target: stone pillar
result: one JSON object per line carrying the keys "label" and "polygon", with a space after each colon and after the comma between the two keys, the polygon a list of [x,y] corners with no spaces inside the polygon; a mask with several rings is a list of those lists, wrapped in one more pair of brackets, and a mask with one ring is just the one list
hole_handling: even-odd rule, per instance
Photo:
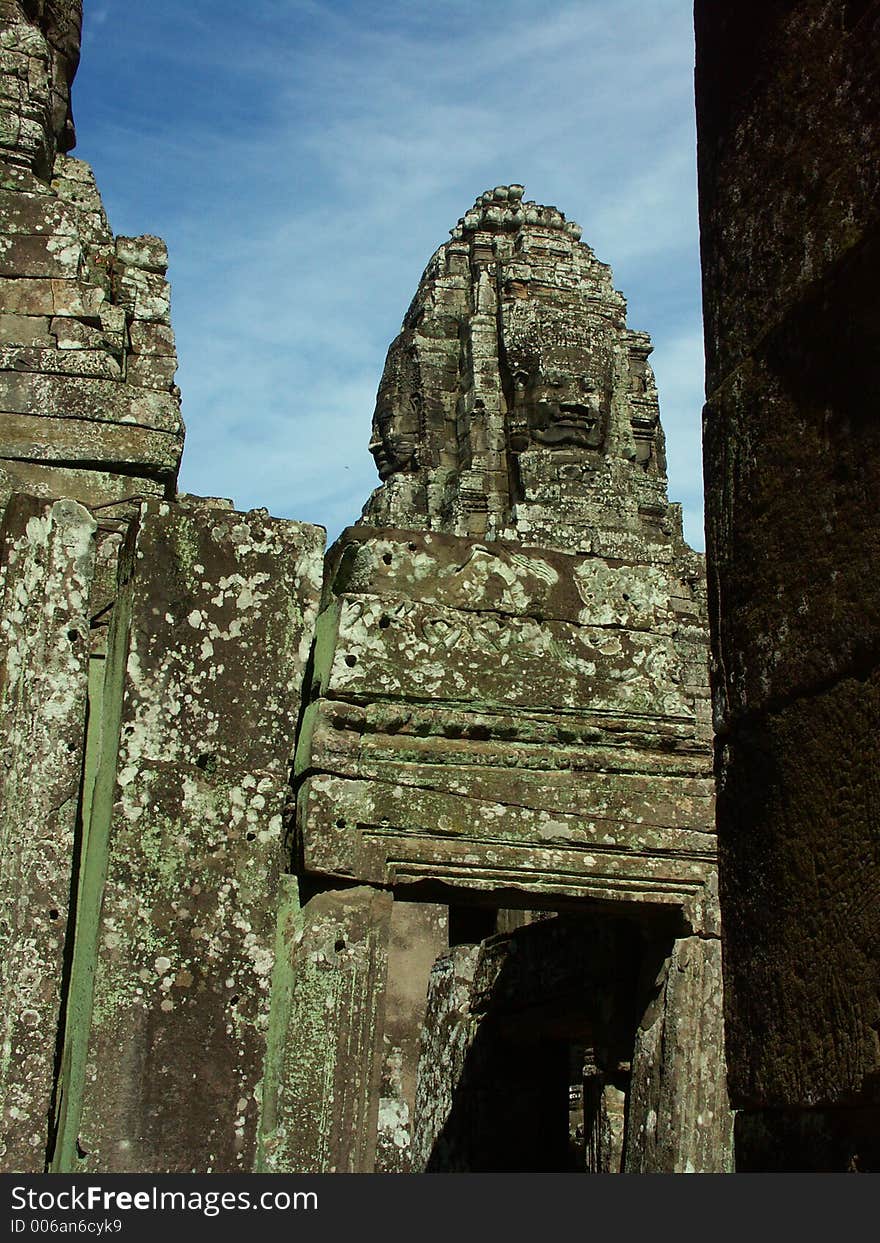
{"label": "stone pillar", "polygon": [[[880,258],[880,5],[874,0],[795,0],[782,4],[748,0],[732,5],[696,0],[697,104],[706,363],[705,455],[708,571],[717,747],[719,861],[723,920],[727,1045],[732,1103],[749,1114],[748,1168],[759,1168],[764,1135],[767,1169],[846,1169],[857,1157],[865,1168],[880,1169],[880,1045],[880,837],[877,830],[880,690],[880,509],[880,364],[876,311]],[[865,1146],[864,1110],[875,1110],[873,1143]],[[847,1145],[844,1110],[852,1110],[852,1143]],[[813,1142],[825,1114],[828,1143]]]}
{"label": "stone pillar", "polygon": [[49,1138],[48,1119],[52,1111],[57,1036],[71,893],[75,880],[74,856],[80,783],[83,766],[89,654],[89,600],[95,560],[95,520],[75,501],[43,502],[19,495],[8,508],[0,537],[0,707],[4,752],[0,773],[0,1107],[2,1114],[0,1169],[10,1172],[43,1172]]}
{"label": "stone pillar", "polygon": [[656,994],[646,1010],[637,1032],[633,1059],[627,1132],[625,1173],[723,1173],[732,1170],[732,1117],[727,1096],[723,1045],[721,947],[719,940],[694,936],[677,940],[658,977]]}
{"label": "stone pillar", "polygon": [[85,841],[61,1076],[59,1129],[54,1169],[148,1172],[248,1171],[253,1164],[266,1043],[281,873],[286,860],[283,819],[301,687],[320,589],[323,532],[312,527],[206,505],[158,504],[145,505],[124,550],[104,687],[102,751]]}
{"label": "stone pillar", "polygon": [[440,904],[394,901],[391,916],[383,1044],[382,1079],[378,1121],[377,1170],[390,1173],[409,1173],[412,1168],[411,1147],[422,1031],[425,1020],[429,981],[435,961],[446,951],[448,943],[448,908]]}
{"label": "stone pillar", "polygon": [[480,1024],[470,1011],[473,985],[482,947],[477,944],[453,947],[435,963],[430,976],[423,1041],[419,1066],[411,1162],[413,1172],[437,1171],[456,1172],[460,1155],[455,1148],[454,1138],[445,1132],[468,1055]]}
{"label": "stone pillar", "polygon": [[265,1102],[259,1168],[265,1172],[308,1173],[343,1173],[372,1172],[375,1168],[389,933],[393,900],[389,892],[363,886],[317,893],[287,924],[285,949],[290,972],[288,987],[276,989],[276,1001],[285,1012],[273,1015],[281,1045],[275,1052],[275,1075]]}

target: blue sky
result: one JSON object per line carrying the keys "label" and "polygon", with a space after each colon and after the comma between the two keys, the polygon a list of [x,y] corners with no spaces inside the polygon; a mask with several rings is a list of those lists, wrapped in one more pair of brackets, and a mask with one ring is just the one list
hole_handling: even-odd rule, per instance
{"label": "blue sky", "polygon": [[577,222],[629,301],[629,326],[650,331],[668,444],[670,497],[684,503],[687,538],[702,549],[700,425],[703,380],[693,102],[693,37],[691,0],[583,0],[555,4],[543,15],[530,0],[213,0],[85,0],[84,55],[73,92],[79,156],[94,165],[112,226],[118,234],[158,233],[167,240],[187,437],[181,487],[327,526],[331,537],[355,517],[377,479],[367,448],[374,398],[384,359],[428,258],[480,192],[495,185],[522,182],[528,198],[557,206]]}

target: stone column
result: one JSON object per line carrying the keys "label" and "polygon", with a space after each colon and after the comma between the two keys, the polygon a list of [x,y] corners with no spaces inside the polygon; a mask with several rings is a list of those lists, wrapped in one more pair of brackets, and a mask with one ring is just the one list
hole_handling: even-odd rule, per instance
{"label": "stone column", "polygon": [[446,951],[448,943],[448,907],[438,904],[394,901],[391,917],[383,1045],[382,1079],[378,1123],[377,1170],[390,1173],[410,1172],[412,1168],[411,1148],[422,1032],[425,1021],[429,981],[435,960]]}
{"label": "stone column", "polygon": [[717,939],[693,936],[677,940],[658,976],[656,993],[643,1017],[637,1032],[633,1059],[626,1146],[625,1173],[729,1173],[732,1166],[732,1117],[726,1091],[721,998],[721,945]]}
{"label": "stone column", "polygon": [[149,503],[133,526],[123,557],[104,685],[101,755],[85,839],[60,1088],[61,1104],[54,1169],[133,1172],[242,1171],[252,1170],[265,1057],[280,882],[286,859],[283,816],[303,676],[320,592],[323,533],[319,529],[210,505]]}
{"label": "stone column", "polygon": [[0,721],[5,751],[0,770],[0,1107],[2,1114],[0,1169],[10,1172],[44,1171],[53,1096],[57,1037],[72,887],[75,883],[74,853],[84,746],[89,654],[89,600],[95,560],[95,520],[75,501],[43,502],[19,495],[8,506],[0,538]]}
{"label": "stone column", "polygon": [[719,861],[724,939],[726,1026],[731,1098],[749,1132],[747,1169],[831,1170],[880,1169],[880,1044],[880,846],[878,800],[880,685],[880,442],[877,292],[880,275],[880,8],[875,0],[742,0],[734,6],[698,0],[695,9],[697,106],[707,403],[704,419],[707,551],[717,744]]}
{"label": "stone column", "polygon": [[259,1168],[265,1172],[310,1173],[372,1172],[375,1168],[389,933],[393,900],[389,892],[362,886],[318,893],[287,923],[285,951],[290,983],[276,990],[276,1000],[285,1013],[272,1016],[279,1027],[275,1074],[265,1101]]}

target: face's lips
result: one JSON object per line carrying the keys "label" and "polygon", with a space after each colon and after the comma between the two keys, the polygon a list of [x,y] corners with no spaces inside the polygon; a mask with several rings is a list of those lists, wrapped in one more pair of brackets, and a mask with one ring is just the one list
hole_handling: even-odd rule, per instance
{"label": "face's lips", "polygon": [[560,415],[566,416],[563,421],[579,422],[591,424],[595,423],[596,419],[596,411],[591,407],[578,403],[559,403],[558,407]]}

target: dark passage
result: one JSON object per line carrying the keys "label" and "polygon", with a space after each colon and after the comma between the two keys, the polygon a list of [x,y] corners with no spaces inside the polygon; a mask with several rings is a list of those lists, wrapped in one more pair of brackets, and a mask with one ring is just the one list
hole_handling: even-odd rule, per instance
{"label": "dark passage", "polygon": [[445,1116],[436,1121],[425,1168],[429,1171],[521,1172],[620,1172],[624,1160],[626,1108],[633,1045],[640,1009],[642,967],[648,943],[637,923],[566,915],[545,918],[470,947],[458,946],[438,977],[437,996],[429,998],[428,1019],[435,1031],[426,1033],[421,1071],[449,1102]]}

